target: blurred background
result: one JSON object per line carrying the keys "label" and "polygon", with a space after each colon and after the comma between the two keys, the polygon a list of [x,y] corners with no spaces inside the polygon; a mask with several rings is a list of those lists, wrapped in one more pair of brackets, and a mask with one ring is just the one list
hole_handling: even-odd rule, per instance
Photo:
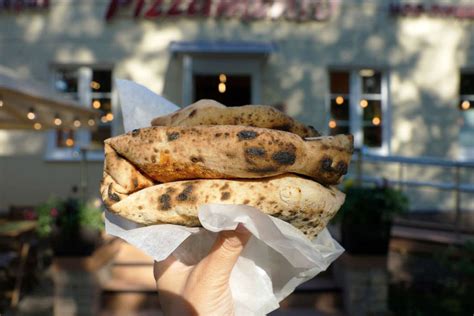
{"label": "blurred background", "polygon": [[155,315],[160,313],[152,272],[152,259],[132,247],[103,233],[102,205],[99,196],[99,184],[102,177],[104,139],[123,132],[122,115],[113,79],[127,79],[140,83],[182,107],[202,98],[211,98],[230,106],[269,104],[328,135],[353,133],[356,147],[350,171],[341,187],[347,194],[347,202],[329,228],[347,250],[328,271],[299,287],[273,315],[471,315],[474,310],[474,44],[474,2],[467,0],[378,1],[374,0],[266,0],[244,1],[212,0],[0,0],[0,315]]}

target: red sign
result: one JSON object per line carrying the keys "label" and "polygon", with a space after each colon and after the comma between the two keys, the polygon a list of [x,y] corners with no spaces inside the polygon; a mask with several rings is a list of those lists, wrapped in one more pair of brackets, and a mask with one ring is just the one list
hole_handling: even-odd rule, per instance
{"label": "red sign", "polygon": [[430,4],[432,5],[424,4],[409,3],[401,4],[390,4],[390,13],[395,16],[416,17],[423,15],[427,15],[435,17],[452,17],[462,19],[474,19],[474,6],[460,5],[452,5]]}
{"label": "red sign", "polygon": [[136,18],[143,18],[154,19],[162,17],[199,17],[234,18],[240,18],[246,20],[277,19],[285,19],[299,21],[304,21],[313,20],[320,21],[329,19],[333,14],[339,2],[334,0],[238,0],[154,0],[150,1],[140,0],[110,0],[105,19],[109,20],[118,15],[122,16],[127,15]]}
{"label": "red sign", "polygon": [[49,7],[49,0],[0,0],[0,11],[5,10],[10,10],[19,11],[27,9],[44,9]]}

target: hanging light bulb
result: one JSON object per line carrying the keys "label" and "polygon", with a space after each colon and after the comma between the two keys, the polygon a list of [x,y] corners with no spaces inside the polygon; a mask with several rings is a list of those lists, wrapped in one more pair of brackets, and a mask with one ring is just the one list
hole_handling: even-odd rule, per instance
{"label": "hanging light bulb", "polygon": [[73,122],[73,125],[77,128],[79,128],[81,125],[81,121],[76,117]]}
{"label": "hanging light bulb", "polygon": [[341,105],[344,103],[344,98],[341,96],[337,96],[335,100],[336,104]]}
{"label": "hanging light bulb", "polygon": [[219,76],[219,80],[221,83],[225,83],[227,79],[225,74],[220,74]]}
{"label": "hanging light bulb", "polygon": [[55,121],[53,121],[56,126],[60,126],[62,123],[62,121],[60,117],[59,118],[59,114],[56,114],[54,120]]}
{"label": "hanging light bulb", "polygon": [[329,124],[328,124],[331,129],[335,128],[337,126],[336,121],[332,119],[332,120],[329,121]]}
{"label": "hanging light bulb", "polygon": [[105,115],[101,117],[101,122],[103,123],[107,123],[108,122],[107,117],[106,115]]}
{"label": "hanging light bulb", "polygon": [[377,126],[380,125],[381,121],[379,117],[374,117],[372,120],[373,125]]}
{"label": "hanging light bulb", "polygon": [[27,118],[30,120],[34,120],[36,117],[36,115],[34,111],[34,108],[30,108],[28,114],[27,113]]}
{"label": "hanging light bulb", "polygon": [[72,147],[74,145],[74,141],[73,138],[69,137],[68,137],[65,142],[66,146],[68,147]]}
{"label": "hanging light bulb", "polygon": [[105,117],[106,117],[107,121],[112,121],[114,118],[113,114],[110,112],[108,113],[107,113]]}
{"label": "hanging light bulb", "polygon": [[366,108],[368,105],[368,101],[364,99],[363,98],[360,102],[360,106],[363,108]]}
{"label": "hanging light bulb", "polygon": [[90,126],[94,126],[96,123],[94,119],[92,118],[91,117],[88,121],[88,125]]}
{"label": "hanging light bulb", "polygon": [[92,104],[93,108],[95,109],[99,109],[101,106],[101,102],[98,100],[94,100]]}
{"label": "hanging light bulb", "polygon": [[225,93],[226,89],[226,84],[221,82],[222,83],[219,83],[218,87],[218,91],[221,93]]}
{"label": "hanging light bulb", "polygon": [[42,124],[38,122],[35,122],[33,126],[35,130],[40,130],[42,128]]}
{"label": "hanging light bulb", "polygon": [[95,81],[93,81],[90,83],[90,87],[95,90],[96,90],[100,89],[100,85],[101,86],[99,82]]}
{"label": "hanging light bulb", "polygon": [[463,110],[468,110],[470,107],[470,101],[466,100],[462,102],[461,106]]}

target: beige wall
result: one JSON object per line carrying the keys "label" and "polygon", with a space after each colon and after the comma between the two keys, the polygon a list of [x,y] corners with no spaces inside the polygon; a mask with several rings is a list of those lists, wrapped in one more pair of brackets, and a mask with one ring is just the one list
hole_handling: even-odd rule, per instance
{"label": "beige wall", "polygon": [[[288,104],[290,114],[327,132],[326,94],[328,90],[327,68],[332,66],[367,67],[380,67],[389,70],[391,107],[392,115],[391,146],[393,154],[413,156],[420,155],[455,158],[458,150],[457,140],[460,114],[456,107],[460,68],[473,67],[474,50],[471,43],[474,39],[474,22],[448,18],[432,18],[424,16],[417,18],[395,18],[388,15],[388,1],[343,1],[329,21],[296,23],[283,21],[260,21],[243,23],[238,20],[189,19],[185,18],[152,21],[117,18],[106,24],[104,17],[106,1],[92,1],[52,0],[50,8],[43,13],[39,12],[4,13],[0,15],[0,63],[44,81],[51,80],[50,64],[55,63],[92,64],[113,63],[116,77],[127,78],[143,84],[177,103],[181,104],[181,60],[171,57],[168,49],[170,41],[191,40],[242,40],[274,42],[278,45],[278,51],[270,56],[263,69],[262,103],[271,104],[282,101]],[[0,210],[12,204],[26,204],[37,203],[49,192],[66,194],[73,184],[78,184],[79,163],[56,163],[43,161],[45,139],[42,134],[28,133],[13,133],[2,131],[0,135]],[[94,162],[90,166],[91,194],[97,191],[101,163]],[[461,3],[464,1],[443,1],[443,3]],[[21,193],[26,185],[28,193]]]}

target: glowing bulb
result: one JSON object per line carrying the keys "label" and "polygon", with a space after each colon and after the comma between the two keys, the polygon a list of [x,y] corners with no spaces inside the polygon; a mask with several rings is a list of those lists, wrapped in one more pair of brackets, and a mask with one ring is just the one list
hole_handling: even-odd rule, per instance
{"label": "glowing bulb", "polygon": [[57,113],[54,119],[54,123],[56,126],[60,126],[62,123],[62,121],[58,114]]}
{"label": "glowing bulb", "polygon": [[364,99],[363,98],[360,102],[360,106],[363,108],[366,108],[368,105],[368,101]]}
{"label": "glowing bulb", "polygon": [[374,117],[372,120],[373,125],[377,125],[376,126],[380,125],[381,121],[379,117]]}
{"label": "glowing bulb", "polygon": [[30,120],[34,120],[36,117],[36,115],[33,108],[30,108],[28,114],[27,113],[27,118]]}
{"label": "glowing bulb", "polygon": [[221,83],[225,83],[227,79],[225,74],[220,74],[219,76],[219,80]]}
{"label": "glowing bulb", "polygon": [[335,120],[330,120],[329,123],[329,127],[332,129],[336,127],[337,125]]}
{"label": "glowing bulb", "polygon": [[35,122],[33,126],[35,130],[40,130],[42,128],[42,124],[38,122]]}
{"label": "glowing bulb", "polygon": [[73,123],[73,125],[77,128],[79,128],[81,125],[81,121],[79,119],[75,119]]}
{"label": "glowing bulb", "polygon": [[221,83],[223,82],[219,83],[218,87],[218,91],[221,93],[224,93],[226,91],[226,87],[225,83]]}
{"label": "glowing bulb", "polygon": [[107,115],[106,117],[105,115],[101,117],[101,122],[103,123],[107,123],[108,122],[107,117]]}
{"label": "glowing bulb", "polygon": [[465,101],[462,102],[461,106],[463,110],[468,110],[470,107],[470,101],[465,100]]}
{"label": "glowing bulb", "polygon": [[340,105],[344,103],[344,98],[341,96],[337,96],[335,100],[336,104]]}
{"label": "glowing bulb", "polygon": [[101,87],[100,83],[96,82],[97,81],[93,81],[90,83],[90,87],[95,90],[101,89],[99,88]]}
{"label": "glowing bulb", "polygon": [[0,107],[3,107],[4,104],[3,100],[0,100]]}
{"label": "glowing bulb", "polygon": [[114,118],[113,114],[111,113],[107,113],[106,116],[105,116],[108,121],[112,121]]}
{"label": "glowing bulb", "polygon": [[99,109],[101,106],[101,104],[99,100],[94,100],[92,104],[93,108],[95,109]]}
{"label": "glowing bulb", "polygon": [[89,127],[90,126],[94,126],[95,124],[95,120],[93,119],[89,119],[88,122]]}
{"label": "glowing bulb", "polygon": [[74,145],[74,140],[71,138],[67,138],[67,139],[65,143],[67,147],[70,147]]}
{"label": "glowing bulb", "polygon": [[359,72],[360,76],[365,77],[370,77],[374,76],[375,72],[373,69],[361,69]]}

